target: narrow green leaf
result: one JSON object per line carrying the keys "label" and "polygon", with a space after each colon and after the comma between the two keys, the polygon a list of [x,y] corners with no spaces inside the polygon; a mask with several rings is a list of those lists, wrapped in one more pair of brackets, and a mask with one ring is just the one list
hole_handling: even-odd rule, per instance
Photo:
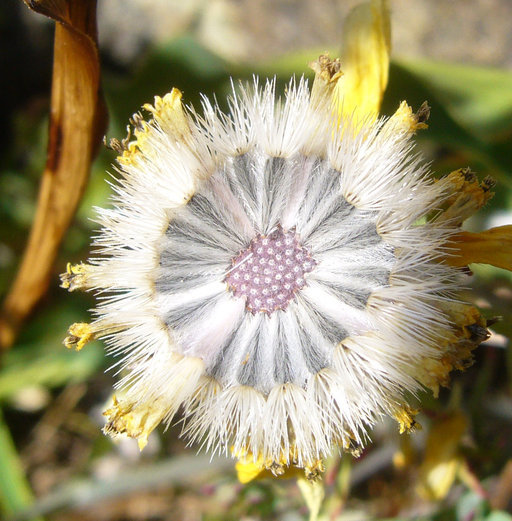
{"label": "narrow green leaf", "polygon": [[[8,428],[4,421],[0,409],[0,508],[5,516],[11,516],[22,510],[29,508],[33,502],[33,496],[29,485],[24,474],[17,452]],[[36,521],[43,518],[32,518]]]}
{"label": "narrow green leaf", "polygon": [[512,515],[504,511],[499,511],[498,510],[491,512],[485,519],[485,521],[512,521]]}
{"label": "narrow green leaf", "polygon": [[58,351],[41,355],[36,351],[36,357],[30,360],[24,359],[6,365],[0,372],[0,400],[8,398],[27,386],[41,385],[49,387],[56,387],[71,382],[81,381],[93,374],[102,366],[104,359],[103,351],[99,344],[92,344],[79,353],[71,352],[60,346]]}
{"label": "narrow green leaf", "polygon": [[436,62],[423,60],[399,61],[400,65],[420,78],[425,85],[429,87],[436,96],[452,114],[457,119],[483,139],[489,139],[493,137],[512,130],[512,72],[507,70],[464,65],[445,62]]}
{"label": "narrow green leaf", "polygon": [[[505,147],[501,142],[496,142],[479,133],[476,125],[472,125],[470,120],[463,118],[446,97],[440,85],[432,85],[428,80],[427,74],[418,73],[419,67],[412,67],[409,63],[393,62],[390,69],[390,82],[384,98],[384,113],[392,114],[401,100],[405,100],[414,108],[419,107],[423,101],[427,101],[431,107],[431,116],[429,122],[429,130],[418,134],[419,139],[431,141],[444,149],[464,154],[468,163],[474,168],[478,168],[487,175],[491,175],[497,179],[503,187],[512,188],[512,181],[510,177],[510,171],[512,167],[512,153],[509,146]],[[509,129],[512,134],[512,126],[509,121]]]}

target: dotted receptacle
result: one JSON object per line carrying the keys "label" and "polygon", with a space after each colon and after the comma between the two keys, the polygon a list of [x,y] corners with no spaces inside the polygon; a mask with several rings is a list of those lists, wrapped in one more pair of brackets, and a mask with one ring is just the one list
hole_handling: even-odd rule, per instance
{"label": "dotted receptacle", "polygon": [[294,231],[285,231],[280,227],[267,235],[258,235],[251,243],[248,248],[237,255],[232,261],[232,267],[225,279],[234,296],[246,298],[246,307],[254,313],[259,312],[271,313],[279,309],[285,309],[290,301],[294,298],[295,293],[305,285],[305,274],[312,271],[316,263],[307,250],[301,246]]}

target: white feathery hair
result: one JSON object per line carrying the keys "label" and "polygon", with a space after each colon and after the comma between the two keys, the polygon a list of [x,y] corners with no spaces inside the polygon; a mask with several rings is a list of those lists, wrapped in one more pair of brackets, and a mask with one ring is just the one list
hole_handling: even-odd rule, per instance
{"label": "white feathery hair", "polygon": [[[443,244],[453,231],[449,224],[421,219],[436,209],[444,198],[444,184],[432,182],[407,133],[396,130],[384,117],[359,128],[346,119],[334,130],[328,115],[310,106],[310,93],[305,79],[289,83],[284,99],[276,98],[274,80],[260,86],[256,78],[253,85],[232,90],[228,114],[204,97],[201,116],[190,108],[187,117],[191,132],[186,142],[172,138],[164,127],[152,122],[142,157],[120,169],[111,209],[99,209],[92,285],[101,293],[95,321],[106,328],[114,325],[119,328],[105,339],[124,375],[118,384],[134,404],[159,401],[169,423],[181,406],[185,419],[184,434],[211,452],[251,453],[269,460],[305,465],[328,454],[334,445],[364,444],[369,429],[382,415],[395,414],[406,393],[415,394],[422,387],[414,375],[425,357],[439,358],[450,323],[437,304],[454,298],[461,285],[459,271],[439,262]],[[292,231],[317,265],[305,276],[306,284],[284,308],[268,313],[248,311],[243,298],[235,297],[225,281],[233,260],[257,237],[264,237],[280,227]]]}

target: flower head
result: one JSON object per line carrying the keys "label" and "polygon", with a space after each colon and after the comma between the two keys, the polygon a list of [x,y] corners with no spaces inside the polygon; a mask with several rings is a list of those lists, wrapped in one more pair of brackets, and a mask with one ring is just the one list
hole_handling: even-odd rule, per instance
{"label": "flower head", "polygon": [[180,408],[185,419],[184,435],[211,451],[230,452],[277,472],[288,464],[303,467],[311,476],[321,469],[321,461],[335,446],[353,450],[365,443],[368,429],[384,415],[395,417],[404,431],[415,424],[407,398],[426,386],[436,391],[447,383],[450,370],[463,368],[471,359],[471,350],[487,337],[486,322],[475,308],[459,301],[466,274],[458,267],[470,263],[462,244],[460,224],[490,198],[490,181],[480,184],[469,170],[457,171],[436,182],[413,147],[412,135],[426,124],[427,107],[415,114],[404,102],[392,118],[377,118],[374,111],[347,111],[351,99],[341,96],[343,76],[338,62],[323,56],[313,66],[317,74],[311,94],[305,80],[290,81],[284,99],[276,97],[274,81],[233,89],[227,114],[205,98],[201,115],[181,105],[181,94],[176,89],[146,108],[153,116],[148,122],[135,115],[135,139],[120,148],[118,182],[112,208],[99,210],[100,229],[89,264],[68,267],[63,286],[98,290],[102,294],[92,323],[73,325],[66,344],[81,347],[86,341],[101,335],[122,365],[121,394],[108,411],[107,434],[133,436],[143,448],[150,431],[162,421],[170,423]]}

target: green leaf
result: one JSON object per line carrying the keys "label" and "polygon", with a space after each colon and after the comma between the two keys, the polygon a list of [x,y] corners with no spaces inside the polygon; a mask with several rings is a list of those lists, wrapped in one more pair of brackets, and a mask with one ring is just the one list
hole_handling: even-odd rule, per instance
{"label": "green leaf", "polygon": [[97,342],[89,344],[79,353],[65,349],[62,343],[69,325],[74,322],[79,322],[85,319],[84,314],[85,309],[90,305],[90,300],[82,295],[67,294],[61,289],[63,302],[50,305],[25,326],[20,337],[20,341],[3,358],[0,373],[0,400],[9,398],[25,387],[31,387],[39,385],[50,387],[56,387],[71,382],[83,381],[104,366],[106,360],[101,344]]}
{"label": "green leaf", "polygon": [[[459,90],[454,90],[455,81],[453,77],[462,72],[457,67],[451,72],[451,66],[445,64],[417,61],[413,63],[396,61],[391,64],[389,85],[385,95],[383,109],[385,113],[392,114],[396,109],[400,101],[405,99],[414,108],[418,108],[425,99],[431,107],[431,114],[428,131],[419,133],[417,138],[434,142],[444,150],[461,153],[465,156],[463,160],[475,168],[498,179],[502,186],[512,187],[510,172],[512,168],[512,152],[507,140],[503,142],[496,139],[493,133],[482,129],[496,129],[500,127],[502,134],[512,134],[508,102],[492,110],[485,111],[476,93],[471,97],[465,97],[466,84],[461,80],[458,84]],[[488,90],[492,89],[493,74],[482,79]],[[477,73],[471,67],[469,71],[464,69],[466,77]],[[500,83],[503,89],[507,82],[508,72]],[[486,88],[479,95],[485,97]],[[446,85],[440,80],[445,79]]]}
{"label": "green leaf", "polygon": [[437,62],[422,60],[400,61],[400,65],[421,79],[425,86],[431,90],[453,116],[483,140],[489,140],[511,132],[512,108],[512,72],[507,70],[472,66],[442,62]]}
{"label": "green leaf", "polygon": [[512,515],[504,511],[494,510],[496,511],[491,512],[485,519],[485,521],[512,521]]}
{"label": "green leaf", "polygon": [[[25,476],[14,444],[8,428],[4,421],[0,409],[0,508],[6,516],[10,516],[31,506],[33,502],[33,495]],[[33,520],[42,520],[38,517]]]}
{"label": "green leaf", "polygon": [[59,346],[58,351],[37,356],[35,358],[21,357],[19,361],[6,365],[0,373],[0,401],[12,396],[25,387],[40,385],[48,387],[56,387],[71,382],[83,381],[102,367],[104,356],[102,348],[98,343],[88,345],[81,353],[73,352]]}

